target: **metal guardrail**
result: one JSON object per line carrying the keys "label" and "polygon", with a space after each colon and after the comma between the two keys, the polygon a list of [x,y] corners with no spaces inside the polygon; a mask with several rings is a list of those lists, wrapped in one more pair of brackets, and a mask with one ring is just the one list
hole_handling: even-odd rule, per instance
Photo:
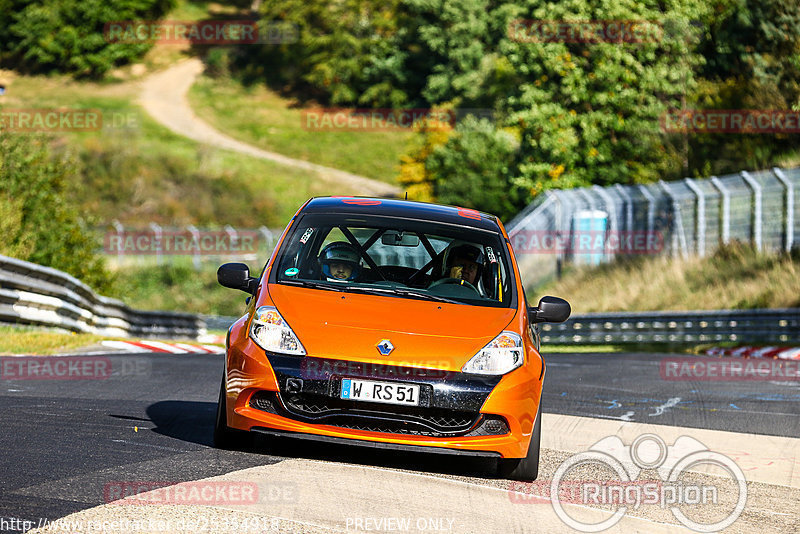
{"label": "metal guardrail", "polygon": [[[800,343],[800,308],[782,309],[685,311],[673,312],[610,312],[575,315],[562,324],[543,324],[539,326],[542,342],[546,344],[573,344],[578,345],[599,344],[694,343],[719,342],[788,344]],[[226,330],[239,317],[203,316],[209,329]]]}
{"label": "metal guardrail", "polygon": [[111,336],[166,337],[195,338],[206,333],[206,325],[199,316],[187,313],[137,310],[130,308],[118,300],[98,295],[76,278],[55,269],[0,255],[0,322],[56,327],[75,332],[85,332]]}
{"label": "metal guardrail", "polygon": [[[226,330],[236,317],[202,316],[177,312],[133,310],[118,300],[98,295],[76,278],[55,269],[0,255],[0,322],[56,327],[76,332],[88,332],[111,336],[170,337],[195,338],[206,333],[207,325],[213,329]],[[543,324],[539,326],[542,342],[564,344],[618,344],[664,342],[683,343],[725,342],[786,344],[800,342],[800,308],[781,309],[685,311],[675,312],[624,312],[575,315],[562,324]]]}
{"label": "metal guardrail", "polygon": [[208,330],[220,330],[227,331],[229,328],[239,317],[229,316],[201,315],[201,317],[204,321]]}
{"label": "metal guardrail", "polygon": [[741,343],[775,343],[780,344],[800,342],[800,308],[782,309],[685,311],[673,312],[637,312],[597,313],[577,315],[560,324],[544,324],[540,326],[542,343],[569,344],[619,344],[665,342],[672,343],[734,342]]}

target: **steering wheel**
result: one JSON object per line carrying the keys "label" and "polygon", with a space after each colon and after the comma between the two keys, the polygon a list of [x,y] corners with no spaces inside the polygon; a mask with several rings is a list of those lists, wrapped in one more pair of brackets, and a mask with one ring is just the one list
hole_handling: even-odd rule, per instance
{"label": "steering wheel", "polygon": [[460,279],[456,278],[444,278],[434,282],[429,285],[427,289],[433,288],[437,286],[448,284],[454,284],[461,285],[470,289],[471,289],[477,293],[480,294],[479,290],[473,285],[465,280]]}

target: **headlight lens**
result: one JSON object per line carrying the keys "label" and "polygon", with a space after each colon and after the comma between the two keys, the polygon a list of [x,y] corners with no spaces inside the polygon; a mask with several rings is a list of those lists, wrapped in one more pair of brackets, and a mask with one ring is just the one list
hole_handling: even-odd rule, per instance
{"label": "headlight lens", "polygon": [[504,331],[482,349],[463,366],[462,371],[468,373],[490,375],[500,375],[505,374],[521,366],[524,362],[522,340],[520,336],[513,332]]}
{"label": "headlight lens", "polygon": [[275,308],[271,306],[263,306],[256,309],[250,328],[250,338],[265,351],[303,356],[307,353],[295,334]]}

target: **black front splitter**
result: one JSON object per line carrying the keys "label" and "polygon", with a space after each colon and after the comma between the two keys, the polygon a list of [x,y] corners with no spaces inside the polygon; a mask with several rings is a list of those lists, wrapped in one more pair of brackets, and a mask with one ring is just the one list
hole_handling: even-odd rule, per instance
{"label": "black front splitter", "polygon": [[414,445],[408,445],[371,441],[354,438],[346,438],[320,435],[258,427],[251,427],[252,432],[278,437],[285,437],[334,444],[411,452],[442,454],[484,458],[501,458],[502,454],[492,451],[476,451],[438,447]]}

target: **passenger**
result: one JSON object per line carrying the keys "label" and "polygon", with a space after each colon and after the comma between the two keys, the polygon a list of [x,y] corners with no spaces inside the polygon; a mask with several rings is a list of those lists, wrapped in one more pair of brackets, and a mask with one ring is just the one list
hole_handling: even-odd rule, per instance
{"label": "passenger", "polygon": [[349,243],[343,242],[334,242],[327,245],[320,254],[318,260],[321,266],[322,274],[322,278],[329,281],[353,281],[357,280],[361,270],[359,253],[357,249]]}

